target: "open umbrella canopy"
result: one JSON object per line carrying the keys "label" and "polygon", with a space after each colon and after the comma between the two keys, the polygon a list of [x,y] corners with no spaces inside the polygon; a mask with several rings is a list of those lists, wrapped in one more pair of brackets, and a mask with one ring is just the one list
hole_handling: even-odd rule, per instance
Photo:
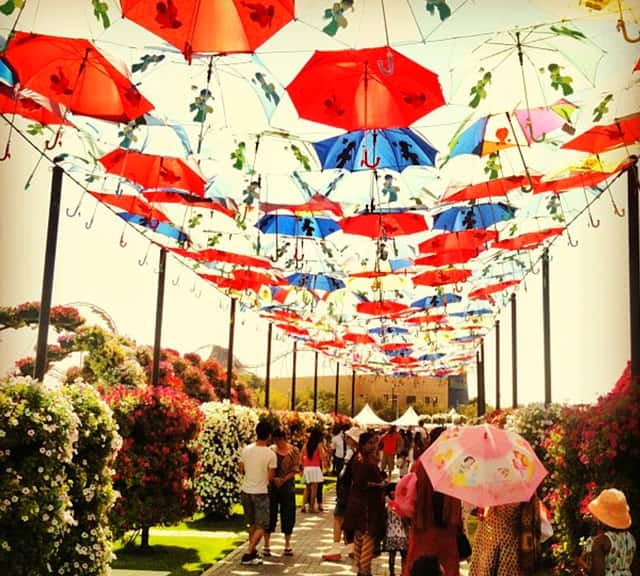
{"label": "open umbrella canopy", "polygon": [[31,90],[70,110],[74,113],[108,120],[126,122],[136,119],[152,109],[153,105],[143,97],[127,77],[107,59],[87,40],[17,32],[12,37],[3,54],[3,59],[13,68],[20,90]]}
{"label": "open umbrella canopy", "polygon": [[344,288],[345,284],[342,280],[324,274],[304,273],[296,273],[285,277],[289,284],[296,286],[307,288],[312,290],[331,291]]}
{"label": "open umbrella canopy", "polygon": [[278,234],[288,236],[311,238],[324,238],[340,229],[340,225],[330,218],[300,217],[289,215],[264,214],[255,225],[260,231],[266,234]]}
{"label": "open umbrella canopy", "polygon": [[458,231],[487,228],[497,223],[504,221],[513,219],[516,213],[516,208],[503,203],[492,203],[478,204],[468,207],[453,207],[445,210],[434,215],[433,228],[451,231]]}
{"label": "open umbrella canopy", "polygon": [[[64,118],[64,113],[61,109],[54,110],[55,107],[47,99],[33,95],[34,97],[22,97],[2,87],[0,90],[0,112],[8,114],[15,114],[37,122],[42,125],[72,125],[69,121]],[[40,102],[33,98],[39,98]]]}
{"label": "open umbrella canopy", "polygon": [[345,234],[349,234],[365,236],[372,238],[390,238],[398,236],[408,235],[427,230],[427,224],[425,220],[424,215],[413,212],[399,211],[389,211],[385,212],[372,212],[364,213],[342,219],[339,224]]}
{"label": "open umbrella canopy", "polygon": [[640,113],[636,113],[619,119],[612,124],[601,126],[595,126],[563,145],[563,148],[578,150],[597,154],[623,146],[630,145],[640,141]]}
{"label": "open umbrella canopy", "polygon": [[301,117],[348,130],[406,127],[445,103],[437,75],[388,46],[356,50],[316,51],[286,89]]}

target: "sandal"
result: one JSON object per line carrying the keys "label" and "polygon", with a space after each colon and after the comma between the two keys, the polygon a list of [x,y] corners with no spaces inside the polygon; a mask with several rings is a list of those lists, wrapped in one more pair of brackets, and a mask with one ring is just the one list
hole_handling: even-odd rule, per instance
{"label": "sandal", "polygon": [[267,557],[271,557],[271,552],[269,547],[263,547],[262,552],[262,556]]}
{"label": "sandal", "polygon": [[293,549],[291,548],[285,548],[283,554],[285,556],[293,556]]}

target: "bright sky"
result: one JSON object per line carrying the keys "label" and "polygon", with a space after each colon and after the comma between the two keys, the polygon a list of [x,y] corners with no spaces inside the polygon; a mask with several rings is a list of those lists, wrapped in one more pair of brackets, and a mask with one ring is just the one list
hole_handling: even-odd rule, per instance
{"label": "bright sky", "polygon": [[[612,388],[630,355],[629,340],[627,222],[614,214],[611,202],[606,193],[594,204],[593,217],[601,222],[597,230],[589,227],[586,215],[569,230],[579,246],[569,247],[564,236],[553,247],[550,267],[552,327],[552,399],[560,402],[591,402]],[[100,205],[90,230],[85,227],[96,203],[85,195],[79,216],[70,219],[64,212],[75,208],[82,192],[68,179],[64,180],[53,303],[90,302],[108,311],[120,331],[142,344],[152,344],[154,335],[158,250],[152,247],[145,267],[137,263],[146,253],[149,242],[128,227],[124,233],[126,248],[118,246],[124,223]],[[0,164],[0,306],[40,299],[48,210],[51,167],[45,160],[39,162],[38,155],[14,133],[11,145],[12,159]],[[197,350],[211,344],[227,345],[228,300],[169,256],[166,285],[162,345],[184,352]],[[521,403],[544,401],[541,274],[528,276],[518,290],[519,399]],[[251,311],[238,311],[234,354],[246,365],[260,365],[256,372],[264,377],[268,325]],[[16,359],[33,353],[37,332],[25,330],[18,333],[0,332],[0,373],[9,370]],[[511,404],[511,326],[509,309],[501,314],[501,405]],[[495,405],[495,333],[490,333],[485,342],[487,402]],[[611,188],[618,208],[626,209],[626,175]],[[298,375],[313,373],[313,352],[303,352],[298,356]],[[272,377],[291,375],[291,355],[272,364]],[[274,339],[272,355],[274,359],[291,349],[291,341],[280,335]],[[473,364],[469,372],[469,393],[472,398],[477,390]],[[334,373],[336,363],[321,360],[321,373]],[[9,131],[3,122],[0,128],[0,143],[4,146]],[[25,191],[25,183],[33,170],[31,185]],[[58,20],[56,26],[69,25]]]}

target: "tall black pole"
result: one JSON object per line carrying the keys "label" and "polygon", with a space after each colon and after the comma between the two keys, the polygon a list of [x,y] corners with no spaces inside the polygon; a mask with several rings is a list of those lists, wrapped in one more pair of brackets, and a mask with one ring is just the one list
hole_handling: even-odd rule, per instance
{"label": "tall black pole", "polygon": [[545,248],[542,257],[542,271],[543,293],[543,326],[544,348],[544,371],[545,393],[545,405],[551,404],[551,340],[550,317],[550,292],[549,269],[549,260],[548,249]]}
{"label": "tall black pole", "polygon": [[481,340],[479,357],[478,384],[478,416],[483,416],[486,412],[485,385],[485,360],[484,341],[482,338]]}
{"label": "tall black pole", "polygon": [[356,375],[355,370],[352,371],[351,392],[351,416],[352,418],[355,414],[355,395],[356,379]]}
{"label": "tall black pole", "polygon": [[293,345],[293,364],[292,371],[291,394],[291,410],[294,411],[296,403],[296,380],[297,374],[296,376],[297,362],[297,342],[298,341],[294,340]]}
{"label": "tall black pole", "polygon": [[272,332],[273,324],[269,321],[268,328],[267,357],[266,366],[265,391],[265,408],[269,409],[270,389],[271,356],[272,338]]}
{"label": "tall black pole", "polygon": [[56,165],[53,169],[51,185],[51,192],[43,278],[40,307],[34,378],[41,381],[46,370],[47,360],[47,344],[55,265],[62,183],[63,169]]}
{"label": "tall black pole", "polygon": [[518,403],[518,381],[517,358],[517,310],[516,297],[515,293],[512,293],[510,298],[511,302],[511,340],[512,338],[511,346],[512,368],[512,407],[517,409]]}
{"label": "tall black pole", "polygon": [[496,384],[496,410],[500,410],[501,405],[500,398],[500,321],[496,319],[496,336],[495,340],[496,352],[496,364],[495,368]]}
{"label": "tall black pole", "polygon": [[231,388],[233,364],[234,338],[235,325],[236,307],[236,299],[231,297],[230,312],[229,325],[228,346],[227,367],[226,390],[227,398],[231,399]]}
{"label": "tall black pole", "polygon": [[317,350],[315,353],[314,365],[313,398],[313,411],[315,412],[317,411],[318,389],[318,360],[319,354]]}
{"label": "tall black pole", "polygon": [[639,209],[638,174],[637,157],[633,156],[633,164],[627,169],[628,185],[628,232],[629,254],[629,287],[630,329],[631,359],[631,375],[632,381],[640,385],[640,256]]}
{"label": "tall black pole", "polygon": [[159,268],[157,292],[156,315],[155,330],[152,375],[152,385],[157,386],[159,382],[159,372],[160,354],[164,296],[165,279],[166,271],[166,249],[161,247],[159,261]]}
{"label": "tall black pole", "polygon": [[340,365],[338,361],[336,364],[335,391],[334,396],[334,414],[338,415],[338,407],[339,387],[339,375],[340,371],[339,367]]}

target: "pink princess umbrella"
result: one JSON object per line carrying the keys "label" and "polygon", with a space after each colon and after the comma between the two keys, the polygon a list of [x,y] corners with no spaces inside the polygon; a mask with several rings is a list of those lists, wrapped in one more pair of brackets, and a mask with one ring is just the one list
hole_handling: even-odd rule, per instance
{"label": "pink princess umbrella", "polygon": [[434,490],[447,494],[479,507],[487,507],[528,501],[547,474],[546,470],[527,441],[517,433],[484,424],[475,426],[454,427],[447,430],[421,455],[420,460],[432,483]]}

